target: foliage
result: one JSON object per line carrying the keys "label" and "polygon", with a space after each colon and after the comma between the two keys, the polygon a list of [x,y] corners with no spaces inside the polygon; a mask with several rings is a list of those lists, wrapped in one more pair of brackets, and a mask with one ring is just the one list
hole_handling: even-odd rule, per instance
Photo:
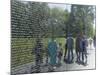
{"label": "foliage", "polygon": [[90,37],[94,36],[93,31],[94,31],[93,24],[95,23],[93,23],[95,19],[95,7],[90,5],[72,5],[71,7],[71,11],[69,20],[67,24],[69,25],[67,25],[68,27],[68,32],[71,33],[75,36],[76,36],[78,32],[82,32],[89,37]]}

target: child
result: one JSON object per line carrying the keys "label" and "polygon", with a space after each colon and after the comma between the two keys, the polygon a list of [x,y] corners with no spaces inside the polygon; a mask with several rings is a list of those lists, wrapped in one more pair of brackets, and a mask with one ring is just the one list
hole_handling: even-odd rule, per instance
{"label": "child", "polygon": [[64,50],[61,48],[62,44],[60,43],[59,42],[58,51],[58,65],[61,65],[61,61],[63,53],[62,51]]}

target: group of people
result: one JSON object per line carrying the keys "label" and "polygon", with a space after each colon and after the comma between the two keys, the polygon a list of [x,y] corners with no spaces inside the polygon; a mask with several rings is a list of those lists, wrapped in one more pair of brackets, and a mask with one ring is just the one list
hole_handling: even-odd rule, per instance
{"label": "group of people", "polygon": [[[50,60],[49,63],[50,65],[54,66],[58,64],[59,65],[61,65],[62,58],[64,58],[64,62],[70,64],[74,62],[76,58],[76,63],[79,64],[86,66],[87,64],[87,56],[88,52],[87,54],[88,41],[86,36],[84,35],[86,34],[80,33],[79,34],[78,33],[76,38],[75,40],[72,36],[72,34],[69,34],[67,38],[66,39],[65,47],[65,51],[63,50],[62,45],[63,44],[59,43],[58,46],[56,42],[54,39],[50,40],[52,41],[48,43],[48,52]],[[94,39],[94,43],[95,45],[95,41]],[[58,58],[58,63],[57,61]]]}
{"label": "group of people", "polygon": [[[46,49],[47,53],[45,54],[47,55],[46,58],[47,59],[46,62],[47,64],[48,62],[51,67],[50,68],[52,71],[54,67],[58,65],[61,66],[62,62],[62,60],[66,63],[70,64],[74,62],[76,58],[76,63],[79,64],[86,66],[87,64],[87,49],[88,43],[87,38],[84,34],[80,33],[79,33],[75,39],[72,37],[72,33],[71,35],[70,33],[66,39],[65,47],[65,51],[63,50],[64,48],[62,47],[62,43],[57,43],[55,39],[53,37],[48,43],[48,45]],[[42,52],[41,53],[42,49],[41,45],[42,47],[41,42],[39,45],[39,42],[37,46],[39,47],[36,47],[35,51],[36,57],[36,63],[39,63],[36,65],[41,66],[38,64],[40,64],[42,60],[43,62],[42,58],[43,59],[41,55],[43,54],[41,54]],[[95,38],[92,40],[94,40],[94,44],[96,44],[95,42]],[[38,60],[39,58],[39,62]]]}
{"label": "group of people", "polygon": [[[74,56],[75,58],[74,54],[74,50],[73,52],[74,49],[74,46],[75,46],[76,60],[77,63],[79,64],[86,65],[87,63],[87,48],[88,44],[86,36],[82,34],[77,34],[76,40],[74,45],[74,42],[74,40],[71,34],[69,34],[67,40],[66,44],[67,48],[68,49],[64,49],[68,51],[66,51],[67,53],[66,52],[64,57],[65,59],[66,64],[67,63],[73,63],[74,61]],[[67,55],[67,60],[66,57],[66,53]]]}

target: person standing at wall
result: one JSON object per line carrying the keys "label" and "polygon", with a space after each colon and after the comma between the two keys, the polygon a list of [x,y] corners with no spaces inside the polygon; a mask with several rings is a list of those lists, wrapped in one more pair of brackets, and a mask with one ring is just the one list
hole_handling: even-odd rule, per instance
{"label": "person standing at wall", "polygon": [[53,38],[52,39],[48,44],[48,51],[50,59],[49,65],[50,63],[49,71],[53,71],[55,69],[57,62],[56,63],[57,58],[56,60],[57,54],[57,44]]}
{"label": "person standing at wall", "polygon": [[58,65],[61,66],[61,61],[63,53],[62,44],[60,43],[59,42],[58,49],[57,55],[58,59]]}
{"label": "person standing at wall", "polygon": [[68,52],[67,61],[68,63],[72,63],[74,58],[73,52],[74,42],[72,35],[73,34],[69,34],[67,40],[67,46]]}
{"label": "person standing at wall", "polygon": [[83,35],[82,40],[82,63],[85,67],[87,64],[87,39],[85,35]]}
{"label": "person standing at wall", "polygon": [[76,45],[75,46],[76,50],[76,54],[77,58],[76,56],[76,62],[79,63],[80,63],[80,48],[81,50],[80,45],[81,38],[79,33],[78,32],[76,39]]}

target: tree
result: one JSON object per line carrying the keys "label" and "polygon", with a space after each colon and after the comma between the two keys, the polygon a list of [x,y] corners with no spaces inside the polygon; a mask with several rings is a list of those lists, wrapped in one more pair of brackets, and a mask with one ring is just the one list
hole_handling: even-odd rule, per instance
{"label": "tree", "polygon": [[95,9],[94,11],[95,7],[94,6],[88,5],[72,5],[71,7],[71,11],[69,20],[67,24],[68,24],[68,30],[69,28],[68,32],[72,33],[75,37],[77,33],[78,32],[82,32],[89,37],[91,36],[92,38],[93,34],[93,29],[94,31],[93,27],[93,23],[95,18]]}
{"label": "tree", "polygon": [[53,7],[55,8],[51,8],[50,11],[50,18],[49,19],[51,20],[48,20],[52,23],[49,24],[49,30],[51,33],[51,35],[49,36],[58,37],[65,37],[65,28],[66,24],[65,23],[68,19],[68,15],[69,15],[68,11],[58,7]]}

